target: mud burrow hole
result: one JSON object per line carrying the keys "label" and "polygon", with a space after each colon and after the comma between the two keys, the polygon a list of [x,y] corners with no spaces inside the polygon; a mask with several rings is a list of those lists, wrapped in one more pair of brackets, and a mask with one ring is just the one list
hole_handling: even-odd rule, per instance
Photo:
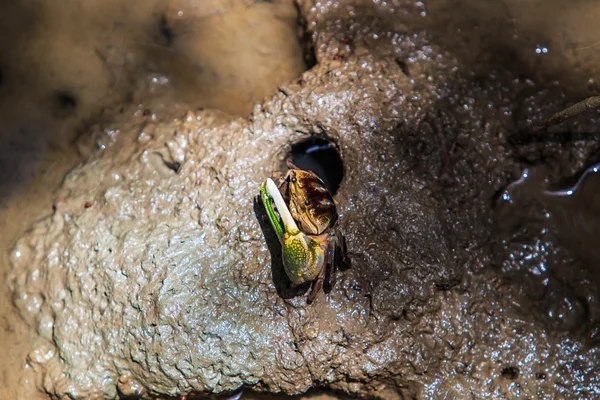
{"label": "mud burrow hole", "polygon": [[344,167],[342,159],[335,144],[323,138],[310,138],[293,144],[290,151],[284,159],[291,159],[299,168],[315,172],[323,181],[325,185],[333,195],[335,195],[344,177]]}

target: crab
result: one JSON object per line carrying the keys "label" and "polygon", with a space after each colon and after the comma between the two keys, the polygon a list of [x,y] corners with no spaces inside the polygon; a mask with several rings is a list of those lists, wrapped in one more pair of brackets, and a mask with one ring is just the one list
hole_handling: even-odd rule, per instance
{"label": "crab", "polygon": [[266,212],[282,246],[282,260],[285,271],[294,287],[307,282],[312,283],[308,301],[312,302],[325,286],[329,291],[335,284],[336,270],[343,264],[350,266],[345,239],[337,224],[338,216],[336,206],[331,194],[317,175],[311,171],[302,170],[288,160],[289,171],[284,174],[276,173],[261,185],[261,196]]}

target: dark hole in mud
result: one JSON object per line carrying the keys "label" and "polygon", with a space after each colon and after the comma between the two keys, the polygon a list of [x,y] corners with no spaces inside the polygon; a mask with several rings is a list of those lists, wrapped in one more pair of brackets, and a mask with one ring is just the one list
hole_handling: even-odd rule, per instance
{"label": "dark hole in mud", "polygon": [[165,46],[171,46],[173,41],[173,32],[171,28],[169,27],[166,15],[165,16],[164,14],[160,16],[159,23],[159,29],[161,37],[165,40]]}
{"label": "dark hole in mud", "polygon": [[501,373],[502,377],[506,379],[513,380],[517,379],[519,375],[519,368],[511,366],[504,368]]}
{"label": "dark hole in mud", "polygon": [[334,196],[336,194],[344,175],[344,169],[343,162],[335,146],[330,142],[326,140],[318,138],[314,138],[299,142],[293,145],[290,153],[287,158],[291,159],[300,169],[310,170],[316,173],[323,181],[325,185]]}
{"label": "dark hole in mud", "polygon": [[410,71],[406,62],[400,59],[396,58],[395,61],[403,73],[406,77],[410,77]]}
{"label": "dark hole in mud", "polygon": [[539,372],[535,374],[536,378],[536,379],[541,380],[545,380],[547,376],[546,375],[545,373],[541,373]]}
{"label": "dark hole in mud", "polygon": [[55,103],[56,101],[55,109],[55,113],[56,117],[65,117],[70,115],[74,111],[77,106],[77,101],[73,95],[65,91],[59,91],[55,93]]}

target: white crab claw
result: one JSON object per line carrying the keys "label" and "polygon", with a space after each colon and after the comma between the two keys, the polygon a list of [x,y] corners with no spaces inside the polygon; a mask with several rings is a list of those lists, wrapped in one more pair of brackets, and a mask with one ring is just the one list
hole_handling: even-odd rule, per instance
{"label": "white crab claw", "polygon": [[266,186],[268,194],[273,200],[285,227],[285,231],[292,232],[300,231],[290,212],[279,190],[274,182],[271,178],[268,178],[266,182]]}

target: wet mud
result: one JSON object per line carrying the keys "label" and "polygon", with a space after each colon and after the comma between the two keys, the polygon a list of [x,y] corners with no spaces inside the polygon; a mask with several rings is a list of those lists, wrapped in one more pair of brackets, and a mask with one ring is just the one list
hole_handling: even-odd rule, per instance
{"label": "wet mud", "polygon": [[[107,3],[101,10],[93,1],[82,9],[42,7],[35,13],[25,2],[1,7],[48,34],[15,36],[26,52],[18,55],[4,38],[0,54],[3,168],[2,269],[8,290],[1,295],[2,339],[6,349],[0,398],[81,398],[168,397],[196,393],[277,393],[297,396],[314,387],[332,391],[330,395],[390,398],[595,398],[600,396],[598,308],[598,176],[599,151],[597,113],[588,113],[539,133],[528,128],[595,87],[596,61],[592,53],[595,24],[581,28],[600,9],[582,1],[566,7],[555,1],[531,20],[516,2],[433,1],[429,2],[263,2],[237,1],[146,3]],[[308,306],[304,287],[291,288],[280,263],[280,250],[256,196],[261,182],[307,141],[330,145],[343,161],[343,174],[335,195],[353,266],[340,273],[332,292]],[[4,18],[3,29],[17,33],[26,27]],[[90,38],[77,40],[67,33],[87,32]],[[59,63],[60,55],[70,55],[71,64]],[[34,108],[36,118],[24,118]],[[560,15],[561,23],[547,28]]]}

